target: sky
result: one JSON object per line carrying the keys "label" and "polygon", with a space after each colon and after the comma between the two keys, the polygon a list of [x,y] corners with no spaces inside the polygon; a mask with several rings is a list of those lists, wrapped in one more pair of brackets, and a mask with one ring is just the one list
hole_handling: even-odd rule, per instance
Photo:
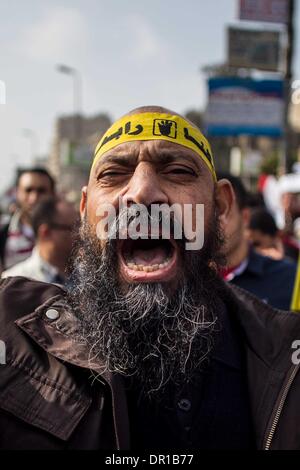
{"label": "sky", "polygon": [[[8,185],[13,176],[15,165],[25,166],[31,163],[31,145],[23,129],[30,129],[35,133],[38,153],[47,154],[50,150],[56,116],[73,113],[73,90],[71,77],[57,72],[57,64],[65,64],[78,70],[82,78],[82,110],[86,116],[106,112],[113,120],[135,107],[148,104],[155,104],[165,106],[181,113],[191,109],[204,109],[207,98],[205,77],[201,70],[204,65],[224,63],[226,59],[226,26],[238,23],[238,0],[151,0],[74,0],[70,1],[42,0],[0,0],[0,94],[2,81],[6,87],[6,104],[0,104],[0,193]],[[300,79],[300,0],[296,0],[296,46],[294,71],[295,78]]]}

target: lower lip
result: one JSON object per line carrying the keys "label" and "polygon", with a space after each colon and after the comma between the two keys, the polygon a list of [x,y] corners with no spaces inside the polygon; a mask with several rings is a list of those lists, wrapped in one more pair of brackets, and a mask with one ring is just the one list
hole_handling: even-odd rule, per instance
{"label": "lower lip", "polygon": [[169,264],[165,267],[152,272],[136,271],[129,268],[120,254],[119,256],[121,272],[121,276],[127,281],[132,282],[149,282],[147,283],[156,282],[167,282],[171,280],[175,276],[176,272],[177,259],[178,259],[176,250]]}

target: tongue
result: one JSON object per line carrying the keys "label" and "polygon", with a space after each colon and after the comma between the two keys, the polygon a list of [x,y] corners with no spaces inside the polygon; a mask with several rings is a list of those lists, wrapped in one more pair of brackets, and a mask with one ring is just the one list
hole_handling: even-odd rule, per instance
{"label": "tongue", "polygon": [[146,250],[137,249],[133,250],[132,257],[136,265],[140,265],[147,266],[157,265],[161,264],[165,262],[167,257],[166,252],[162,247],[155,247],[157,248],[153,248]]}

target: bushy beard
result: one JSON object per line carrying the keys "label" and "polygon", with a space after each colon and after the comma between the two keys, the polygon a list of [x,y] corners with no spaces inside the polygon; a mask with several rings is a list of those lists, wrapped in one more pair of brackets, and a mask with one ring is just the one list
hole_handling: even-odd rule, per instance
{"label": "bushy beard", "polygon": [[118,269],[117,240],[109,240],[101,250],[99,241],[86,221],[81,226],[72,264],[68,299],[75,314],[79,320],[79,338],[89,346],[90,360],[99,362],[101,373],[108,371],[121,374],[128,377],[132,376],[146,394],[162,394],[167,383],[181,385],[191,380],[195,372],[209,355],[217,328],[218,291],[222,286],[215,269],[221,259],[219,255],[222,238],[219,228],[217,215],[215,216],[206,235],[207,243],[201,251],[184,251],[185,240],[178,242],[183,266],[176,290],[171,290],[165,283],[148,283],[130,284],[121,286],[118,277]]}

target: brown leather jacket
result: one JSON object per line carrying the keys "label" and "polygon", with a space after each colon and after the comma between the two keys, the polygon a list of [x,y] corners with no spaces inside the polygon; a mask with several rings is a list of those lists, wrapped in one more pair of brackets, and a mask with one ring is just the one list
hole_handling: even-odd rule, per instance
{"label": "brown leather jacket", "polygon": [[[115,375],[97,376],[100,364],[88,362],[88,352],[84,345],[74,340],[76,320],[66,306],[63,290],[59,287],[18,277],[5,279],[0,284],[0,339],[6,348],[6,364],[0,365],[0,449],[130,449],[128,419],[125,393],[121,378]],[[252,413],[258,449],[300,449],[300,381],[299,366],[292,363],[292,343],[300,338],[300,315],[274,310],[251,295],[235,287],[225,287],[225,300],[229,313],[234,316],[243,329],[247,360],[247,372]],[[95,382],[91,388],[91,379]]]}

